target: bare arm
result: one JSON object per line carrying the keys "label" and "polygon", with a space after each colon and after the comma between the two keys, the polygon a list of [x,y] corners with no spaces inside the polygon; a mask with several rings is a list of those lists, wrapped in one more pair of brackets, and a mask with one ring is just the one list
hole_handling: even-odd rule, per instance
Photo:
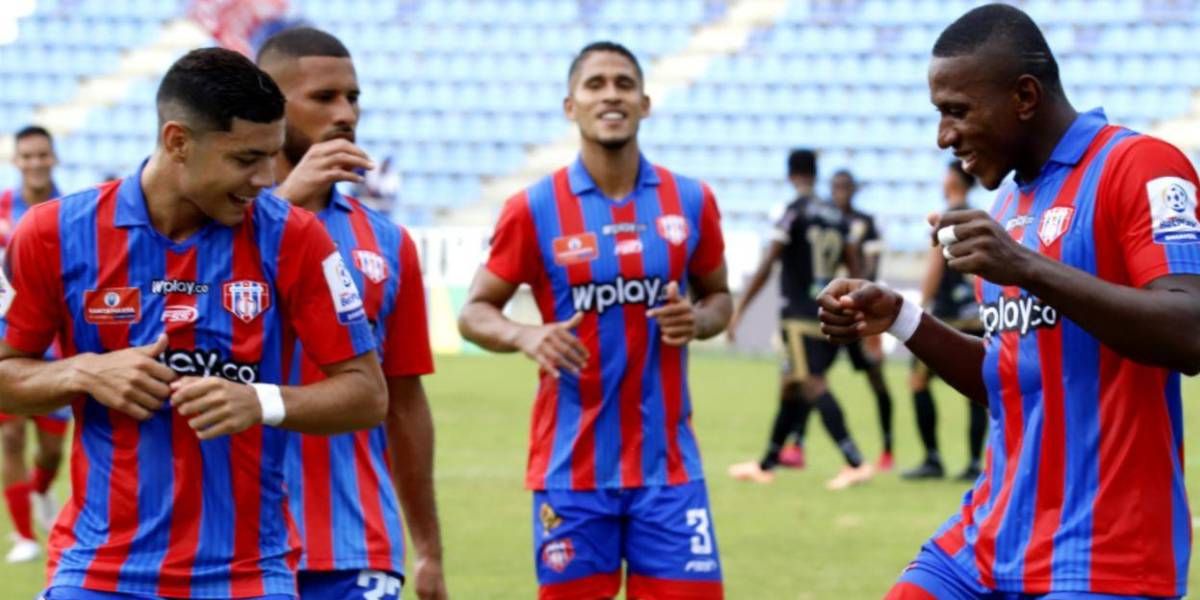
{"label": "bare arm", "polygon": [[942,255],[940,246],[935,246],[930,249],[927,258],[927,264],[921,286],[921,290],[922,306],[928,306],[933,302],[944,271],[944,266],[945,260]]}
{"label": "bare arm", "polygon": [[734,312],[739,315],[744,314],[745,310],[753,301],[768,281],[775,263],[781,255],[785,245],[778,241],[772,241],[766,249],[746,288],[738,299]]}
{"label": "bare arm", "polygon": [[[441,575],[442,547],[436,504],[433,474],[434,452],[434,431],[430,407],[419,376],[388,377],[389,408],[386,421],[393,478],[416,555],[417,570],[436,568],[437,576],[423,583],[421,575],[415,577],[418,597],[445,597],[444,581]],[[424,583],[435,589],[423,589]]]}
{"label": "bare arm", "polygon": [[695,304],[696,339],[707,339],[717,335],[729,324],[733,310],[732,296],[728,284],[727,266],[723,260],[719,267],[705,275],[691,277],[690,282],[693,293],[697,300]]}

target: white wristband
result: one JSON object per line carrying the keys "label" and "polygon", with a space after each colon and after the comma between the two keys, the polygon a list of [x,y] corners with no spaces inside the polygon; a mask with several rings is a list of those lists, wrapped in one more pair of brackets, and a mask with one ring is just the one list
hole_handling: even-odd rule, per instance
{"label": "white wristband", "polygon": [[277,426],[285,419],[285,409],[280,388],[279,386],[270,384],[252,384],[256,394],[262,410],[262,423],[266,425]]}
{"label": "white wristband", "polygon": [[898,314],[894,322],[888,330],[890,334],[897,338],[900,342],[905,343],[913,336],[920,323],[923,312],[916,304],[907,300],[903,300]]}

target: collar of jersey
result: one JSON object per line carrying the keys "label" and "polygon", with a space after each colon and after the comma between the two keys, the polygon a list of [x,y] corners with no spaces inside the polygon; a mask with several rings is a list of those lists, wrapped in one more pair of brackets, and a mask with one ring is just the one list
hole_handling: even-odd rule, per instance
{"label": "collar of jersey", "polygon": [[[22,193],[23,188],[23,184],[12,188],[12,196],[14,203],[18,202],[25,205],[25,200]],[[56,184],[52,181],[51,184],[51,190],[50,199],[54,199],[59,198],[61,194]]]}
{"label": "collar of jersey", "polygon": [[192,246],[204,237],[214,226],[221,226],[215,221],[211,221],[183,242],[175,242],[164,236],[153,227],[148,214],[144,192],[141,186],[141,174],[149,158],[143,160],[136,171],[122,180],[117,191],[117,204],[113,223],[118,227],[126,228],[143,226],[149,228],[155,237],[163,243],[173,248],[186,248]]}
{"label": "collar of jersey", "polygon": [[1078,164],[1093,140],[1108,123],[1106,115],[1102,107],[1098,107],[1078,115],[1072,124],[1056,145],[1046,165],[1043,166],[1037,178],[1032,181],[1024,182],[1018,181],[1019,186],[1024,190],[1041,179],[1044,174],[1048,172],[1051,164],[1070,166]]}
{"label": "collar of jersey", "polygon": [[[594,189],[597,193],[601,193],[583,163],[581,157],[577,157],[568,169],[568,176],[571,193],[578,197]],[[644,154],[639,153],[639,170],[634,192],[629,197],[635,197],[640,189],[647,186],[657,186],[660,182],[659,176],[651,163],[645,158]]]}

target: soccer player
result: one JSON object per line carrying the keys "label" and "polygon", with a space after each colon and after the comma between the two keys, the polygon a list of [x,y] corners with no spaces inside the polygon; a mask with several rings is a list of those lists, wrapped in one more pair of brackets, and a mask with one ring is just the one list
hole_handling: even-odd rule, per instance
{"label": "soccer player", "polygon": [[[10,563],[28,562],[39,557],[42,551],[34,538],[33,526],[35,522],[46,532],[57,514],[58,507],[50,489],[60,467],[65,434],[70,416],[69,410],[59,410],[47,415],[39,415],[32,418],[37,432],[37,444],[31,471],[26,469],[26,417],[0,413],[0,436],[4,448],[0,460],[5,502],[13,524],[14,544],[4,559]],[[57,162],[51,134],[41,126],[31,125],[16,132],[13,162],[22,177],[19,187],[0,192],[0,257],[2,257],[15,226],[30,207],[60,195],[52,178],[52,171]]]}
{"label": "soccer player", "polygon": [[[861,278],[872,281],[877,280],[883,243],[872,215],[858,210],[852,204],[859,185],[850,171],[842,169],[835,172],[831,180],[831,200],[842,213],[847,222],[847,251],[856,254]],[[893,408],[891,396],[884,380],[882,366],[884,359],[881,336],[871,336],[863,340],[861,352],[863,360],[856,361],[855,353],[851,353],[852,361],[856,369],[866,375],[877,405],[884,450],[875,465],[879,471],[890,471],[893,467]]]}
{"label": "soccer player", "polygon": [[[946,269],[941,247],[935,246],[930,249],[928,263],[922,285],[922,306],[933,315],[962,332],[981,337],[983,333],[979,317],[972,278],[953,269]],[[910,377],[910,387],[913,393],[916,422],[926,457],[920,465],[901,473],[903,479],[918,480],[944,477],[944,470],[936,436],[937,414],[930,386],[933,373],[924,363],[914,357]],[[969,421],[968,436],[970,461],[958,478],[964,481],[975,481],[981,472],[980,463],[987,424],[986,408],[982,405],[968,400]],[[943,188],[948,212],[968,210],[968,194],[976,180],[962,169],[961,161],[955,160],[947,168],[943,182]]]}
{"label": "soccer player", "polygon": [[[50,533],[48,600],[90,600],[100,598],[295,598],[295,533],[286,514],[283,466],[288,431],[335,433],[371,427],[384,419],[386,395],[373,340],[356,287],[326,231],[314,216],[260,190],[273,183],[273,161],[284,141],[284,97],[269,77],[236,51],[212,48],[189,52],[170,67],[157,90],[159,129],[155,152],[130,177],[32,207],[14,234],[0,287],[0,315],[7,327],[0,349],[0,410],[34,415],[72,404],[76,420],[71,462],[72,497]],[[306,386],[283,386],[293,366],[295,338],[329,378]],[[62,340],[64,359],[48,363],[39,358],[57,334]]]}
{"label": "soccer player", "polygon": [[[526,485],[533,490],[533,538],[540,599],[613,598],[621,588],[622,558],[628,569],[627,598],[721,598],[723,591],[717,545],[697,443],[691,424],[691,398],[686,378],[688,342],[718,335],[728,322],[731,308],[717,204],[707,185],[650,163],[639,151],[636,131],[651,109],[640,65],[629,49],[611,42],[596,42],[584,47],[570,64],[564,112],[579,128],[583,144],[578,160],[508,200],[497,223],[489,260],[478,272],[458,324],[465,337],[494,352],[523,352],[540,365],[539,390],[534,407]],[[522,282],[531,285],[545,324],[534,326],[518,324],[503,316],[503,308]]]}
{"label": "soccer player", "polygon": [[[389,407],[386,423],[369,430],[336,436],[294,434],[289,444],[286,474],[293,516],[299,525],[303,547],[299,578],[299,595],[305,599],[399,598],[404,569],[404,549],[400,510],[403,505],[416,550],[412,580],[419,599],[446,598],[441,562],[442,552],[433,485],[433,424],[420,376],[433,372],[422,276],[415,245],[408,232],[354,198],[342,195],[333,185],[339,181],[360,181],[355,171],[373,166],[355,142],[360,92],[351,55],[338,38],[319,30],[305,27],[286,30],[268,39],[259,52],[258,63],[277,82],[287,99],[285,149],[276,157],[276,176],[284,181],[273,193],[316,214],[329,230],[362,294],[367,317],[373,325],[388,389]],[[297,374],[306,383],[324,377],[307,358]]]}
{"label": "soccer player", "polygon": [[[778,465],[803,467],[803,440],[809,414],[814,407],[819,411],[824,425],[842,453],[846,466],[826,484],[829,489],[837,490],[867,481],[873,474],[849,432],[841,408],[830,391],[824,375],[838,354],[839,348],[819,336],[815,296],[832,277],[839,266],[845,264],[856,274],[860,268],[855,252],[847,252],[848,223],[838,208],[817,198],[813,190],[817,174],[816,155],[809,150],[796,150],[788,158],[788,175],[798,195],[775,225],[771,241],[747,287],[738,300],[730,328],[731,336],[746,309],[766,284],[777,261],[782,264],[780,283],[783,300],[781,308],[781,333],[785,349],[780,385],[779,409],[773,422],[767,448],[762,459],[733,464],[727,472],[736,479],[765,483],[773,482],[774,470]],[[854,344],[847,351],[856,368],[865,368],[868,363],[860,344]],[[791,458],[784,455],[786,441],[794,431],[799,439]]]}
{"label": "soccer player", "polygon": [[1168,143],[1108,124],[1102,109],[1077,114],[1063,92],[1055,59],[1037,25],[1017,7],[988,4],[972,10],[947,27],[935,43],[929,73],[931,100],[940,113],[938,145],[951,148],[986,189],[1000,189],[991,212],[963,209],[932,219],[948,268],[975,275],[986,339],[963,334],[886,287],[861,280],[834,280],[821,296],[823,330],[836,342],[890,330],[946,381],[973,400],[988,403],[992,425],[985,471],[956,514],[926,544],[889,594],[892,599],[1031,597],[1059,598],[1178,597],[1186,594],[1192,527],[1182,470],[1183,444],[1180,373],[1200,373],[1200,220],[1197,215],[1197,175],[1184,155]]}

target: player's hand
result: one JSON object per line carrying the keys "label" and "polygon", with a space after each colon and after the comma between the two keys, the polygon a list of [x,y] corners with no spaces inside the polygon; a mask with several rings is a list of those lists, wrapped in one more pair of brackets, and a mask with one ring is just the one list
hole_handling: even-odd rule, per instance
{"label": "player's hand", "polygon": [[162,407],[165,400],[170,394],[169,384],[177,379],[177,374],[156,359],[168,348],[168,337],[162,333],[153,344],[101,354],[83,354],[75,362],[77,366],[70,375],[76,380],[72,386],[90,395],[104,406],[118,411],[138,420],[146,420]]}
{"label": "player's hand", "polygon": [[205,377],[184,377],[172,384],[171,404],[182,416],[188,418],[188,425],[197,432],[199,439],[206,440],[243,431],[262,422],[262,409],[255,390],[251,386],[233,382],[219,377],[209,376]]}
{"label": "player's hand", "polygon": [[647,317],[658,319],[662,341],[668,345],[675,346],[684,346],[696,337],[697,329],[694,306],[689,298],[680,295],[678,285],[674,280],[667,284],[665,302],[657,307],[647,311]]}
{"label": "player's hand", "polygon": [[448,594],[446,587],[441,560],[433,558],[418,556],[414,563],[412,579],[417,598],[421,600],[447,600]]}
{"label": "player's hand", "polygon": [[947,260],[947,265],[959,272],[981,276],[989,281],[1002,285],[1021,285],[1026,279],[1027,267],[1031,260],[1037,260],[1038,254],[1014,240],[1008,232],[984,210],[963,210],[930,217],[935,245],[942,244],[942,251]]}
{"label": "player's hand", "polygon": [[560,378],[562,368],[577,376],[585,366],[589,356],[587,349],[571,331],[581,323],[583,318],[583,312],[576,312],[569,321],[536,326],[520,327],[514,344],[554,378]]}
{"label": "player's hand", "polygon": [[366,153],[352,142],[339,138],[313,144],[288,176],[274,191],[275,195],[304,205],[310,200],[315,200],[335,183],[342,181],[361,183],[364,179],[354,169],[372,170],[375,166]]}
{"label": "player's hand", "polygon": [[898,292],[866,280],[838,278],[828,284],[817,297],[819,308],[818,315],[822,331],[832,342],[842,344],[853,342],[868,336],[883,333],[894,323],[904,299]]}

